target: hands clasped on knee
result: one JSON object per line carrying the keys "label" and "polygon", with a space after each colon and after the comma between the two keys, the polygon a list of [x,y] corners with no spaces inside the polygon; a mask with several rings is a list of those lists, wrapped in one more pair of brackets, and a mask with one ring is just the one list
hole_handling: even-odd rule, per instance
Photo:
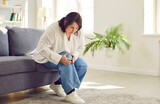
{"label": "hands clasped on knee", "polygon": [[[75,56],[74,55],[70,53],[67,53],[63,55],[62,56],[60,60],[61,63],[65,65],[74,64],[75,60]],[[67,55],[71,55],[71,57],[69,58],[67,58]]]}

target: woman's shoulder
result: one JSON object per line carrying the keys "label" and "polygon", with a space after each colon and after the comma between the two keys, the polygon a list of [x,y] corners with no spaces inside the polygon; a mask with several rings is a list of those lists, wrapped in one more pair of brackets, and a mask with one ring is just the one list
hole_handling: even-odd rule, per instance
{"label": "woman's shoulder", "polygon": [[53,23],[48,27],[55,31],[60,31],[61,30],[59,24],[59,22],[58,21]]}
{"label": "woman's shoulder", "polygon": [[48,27],[53,28],[57,28],[59,26],[58,21],[53,23]]}

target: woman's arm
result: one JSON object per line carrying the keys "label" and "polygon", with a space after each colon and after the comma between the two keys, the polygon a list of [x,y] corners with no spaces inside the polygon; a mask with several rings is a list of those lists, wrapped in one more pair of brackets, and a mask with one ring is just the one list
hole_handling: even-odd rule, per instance
{"label": "woman's arm", "polygon": [[39,54],[46,58],[47,60],[53,62],[54,64],[58,64],[58,63],[60,60],[62,56],[57,53],[52,51],[51,48],[54,43],[55,39],[55,31],[53,27],[53,25],[52,25],[50,26],[49,26],[40,39],[38,44]]}

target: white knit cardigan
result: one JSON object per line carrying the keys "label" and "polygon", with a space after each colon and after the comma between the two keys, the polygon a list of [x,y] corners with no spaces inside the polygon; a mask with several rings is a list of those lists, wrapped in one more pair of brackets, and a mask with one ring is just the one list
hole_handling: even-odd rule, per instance
{"label": "white knit cardigan", "polygon": [[39,41],[38,45],[33,55],[33,58],[36,62],[41,63],[45,63],[49,61],[55,63],[53,64],[58,64],[62,56],[58,54],[61,52],[68,52],[74,55],[76,59],[83,53],[84,49],[84,37],[79,30],[78,35],[71,35],[71,37],[69,41],[66,36],[66,35],[61,29],[57,21],[49,26],[41,37]]}

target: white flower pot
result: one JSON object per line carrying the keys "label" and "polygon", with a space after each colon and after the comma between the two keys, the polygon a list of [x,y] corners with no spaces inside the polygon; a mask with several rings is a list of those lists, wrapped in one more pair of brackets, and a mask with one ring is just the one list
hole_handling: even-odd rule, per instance
{"label": "white flower pot", "polygon": [[114,50],[111,48],[107,48],[106,47],[105,52],[106,57],[112,57],[113,55]]}

